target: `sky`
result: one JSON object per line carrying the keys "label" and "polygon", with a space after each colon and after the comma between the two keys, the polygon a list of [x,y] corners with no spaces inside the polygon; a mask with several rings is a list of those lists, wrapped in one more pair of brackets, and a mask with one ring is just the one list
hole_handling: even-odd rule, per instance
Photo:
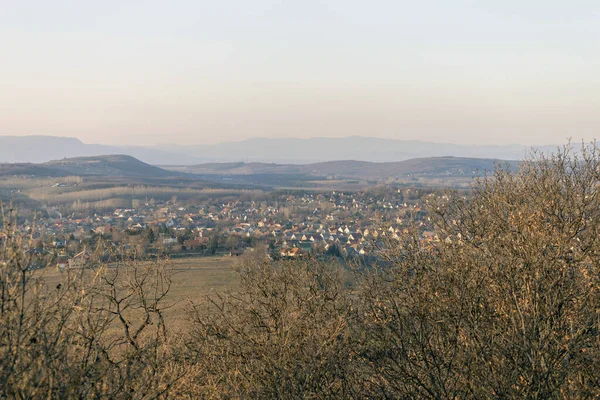
{"label": "sky", "polygon": [[345,137],[354,135],[468,144],[518,144],[535,145],[563,143],[569,138],[589,141],[600,133],[600,0],[423,0],[419,1],[347,0],[161,0],[0,0],[0,135],[50,135],[76,137],[87,143],[152,145],[164,143],[205,144],[259,137]]}

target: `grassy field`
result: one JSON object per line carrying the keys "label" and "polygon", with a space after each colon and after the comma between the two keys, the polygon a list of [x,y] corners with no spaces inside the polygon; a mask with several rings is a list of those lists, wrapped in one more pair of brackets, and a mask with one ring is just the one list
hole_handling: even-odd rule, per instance
{"label": "grassy field", "polygon": [[223,291],[229,288],[235,287],[237,280],[235,269],[238,259],[229,257],[201,257],[197,258],[178,259],[169,261],[172,265],[174,273],[173,280],[173,285],[168,297],[168,302],[173,304],[173,307],[169,309],[166,315],[166,319],[171,319],[176,325],[185,322],[187,315],[186,309],[190,306],[190,301],[200,301],[207,295],[214,291]]}
{"label": "grassy field", "polygon": [[[164,316],[171,327],[175,327],[185,323],[191,301],[198,302],[203,300],[205,296],[214,291],[223,291],[229,288],[234,288],[237,282],[237,276],[235,270],[238,259],[224,256],[226,257],[212,257],[182,258],[165,261],[173,277],[173,283],[165,303],[170,305]],[[66,278],[66,272],[58,272],[55,268],[40,272],[42,278],[50,287],[54,287]]]}

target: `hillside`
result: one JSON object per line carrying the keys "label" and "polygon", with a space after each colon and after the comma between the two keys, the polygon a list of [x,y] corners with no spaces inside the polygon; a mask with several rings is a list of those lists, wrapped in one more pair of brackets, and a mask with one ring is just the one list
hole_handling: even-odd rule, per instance
{"label": "hillside", "polygon": [[377,163],[361,161],[346,160],[307,164],[283,164],[251,162],[215,163],[200,164],[193,166],[166,166],[162,168],[148,164],[128,155],[105,155],[103,156],[68,158],[38,164],[23,163],[17,164],[0,164],[0,176],[58,177],[69,176],[89,177],[95,179],[149,181],[167,180],[185,185],[192,181],[197,184],[201,182],[220,187],[309,187],[328,186],[345,183],[336,181],[352,180],[364,184],[374,181],[385,181],[391,179],[404,183],[415,182],[431,186],[461,185],[465,185],[472,178],[493,170],[499,164],[517,165],[518,161],[505,161],[494,159],[443,157],[420,158],[402,161]]}
{"label": "hillside", "polygon": [[58,177],[70,175],[64,171],[57,169],[52,168],[37,164],[27,163],[16,163],[14,164],[0,164],[0,176],[25,176],[48,177]]}
{"label": "hillside", "polygon": [[371,179],[385,179],[390,177],[419,175],[420,176],[470,176],[479,175],[492,170],[499,164],[507,163],[514,166],[517,161],[504,161],[496,159],[467,158],[455,157],[431,157],[412,159],[403,161],[379,163],[347,160],[343,161],[332,161],[302,165],[288,164],[244,163],[214,163],[185,167],[165,167],[169,169],[201,175],[256,175],[269,174],[274,175],[303,174],[317,177],[338,176],[336,177]]}
{"label": "hillside", "polygon": [[42,164],[44,166],[60,171],[69,175],[88,176],[136,177],[151,178],[157,178],[177,175],[177,173],[147,164],[130,156],[124,155],[106,155],[102,156],[70,158],[52,161]]}

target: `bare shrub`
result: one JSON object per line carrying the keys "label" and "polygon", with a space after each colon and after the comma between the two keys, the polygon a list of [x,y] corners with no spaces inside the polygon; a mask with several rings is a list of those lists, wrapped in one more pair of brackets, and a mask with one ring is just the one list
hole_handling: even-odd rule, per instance
{"label": "bare shrub", "polygon": [[239,290],[211,297],[208,306],[194,306],[193,333],[189,347],[196,361],[207,368],[202,383],[201,392],[204,396],[246,398],[327,398],[348,396],[347,365],[351,363],[353,356],[349,343],[348,327],[350,310],[348,299],[342,288],[340,268],[313,260],[275,263],[263,261],[263,257],[255,257],[253,261],[246,261],[240,271],[241,281]]}
{"label": "bare shrub", "polygon": [[600,308],[599,285],[600,194],[599,189],[600,158],[596,147],[586,147],[580,155],[574,155],[569,147],[550,157],[538,155],[514,173],[500,167],[494,175],[477,181],[470,199],[449,194],[430,200],[429,208],[440,242],[429,246],[408,237],[390,253],[394,258],[391,267],[382,269],[365,280],[363,294],[365,341],[364,356],[372,371],[366,380],[371,394],[385,397],[478,398],[594,398],[600,395],[598,316]]}

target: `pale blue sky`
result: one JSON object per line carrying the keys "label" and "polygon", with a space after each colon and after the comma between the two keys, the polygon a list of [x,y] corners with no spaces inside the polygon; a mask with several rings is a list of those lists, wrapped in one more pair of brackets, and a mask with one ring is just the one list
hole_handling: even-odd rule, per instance
{"label": "pale blue sky", "polygon": [[86,142],[144,144],[171,142],[200,144],[257,137],[338,137],[356,135],[462,143],[501,144],[510,143],[539,144],[564,142],[566,137],[589,140],[598,136],[600,125],[600,0],[465,0],[443,1],[267,0],[171,1],[0,0],[0,135],[46,134],[77,137]]}

